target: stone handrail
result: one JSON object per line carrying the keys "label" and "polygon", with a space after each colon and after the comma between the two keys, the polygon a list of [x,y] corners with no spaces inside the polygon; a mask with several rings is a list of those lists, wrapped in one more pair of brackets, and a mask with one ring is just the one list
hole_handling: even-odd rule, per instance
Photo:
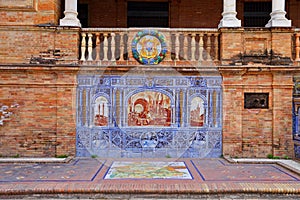
{"label": "stone handrail", "polygon": [[[124,65],[128,64],[128,61],[134,61],[129,64],[134,64],[135,59],[134,58],[131,51],[131,44],[133,39],[138,32],[149,28],[83,28],[81,32],[80,59],[82,64],[91,65],[102,65],[109,64]],[[219,61],[219,34],[218,29],[189,29],[157,28],[152,28],[152,29],[160,32],[165,36],[168,50],[167,54],[162,63],[162,64],[167,61],[172,62],[180,62],[185,61],[185,63],[195,65],[199,62],[215,62]]]}

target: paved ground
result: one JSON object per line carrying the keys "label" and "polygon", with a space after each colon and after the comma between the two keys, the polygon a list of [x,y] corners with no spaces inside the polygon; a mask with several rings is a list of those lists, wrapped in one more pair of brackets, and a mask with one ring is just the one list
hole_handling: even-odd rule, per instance
{"label": "paved ground", "polygon": [[176,160],[168,159],[145,159],[141,160],[133,159],[96,159],[88,158],[82,159],[75,158],[62,163],[60,159],[47,162],[40,160],[20,160],[23,162],[13,162],[16,160],[7,160],[4,162],[0,162],[0,199],[13,198],[47,199],[52,198],[63,198],[67,199],[74,198],[121,199],[300,199],[300,163],[293,161],[281,161],[276,164],[274,160],[214,159],[180,159]]}

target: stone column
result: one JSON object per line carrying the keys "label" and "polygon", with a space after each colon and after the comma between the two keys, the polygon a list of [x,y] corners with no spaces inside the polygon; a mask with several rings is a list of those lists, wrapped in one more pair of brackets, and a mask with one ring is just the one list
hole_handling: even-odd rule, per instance
{"label": "stone column", "polygon": [[223,17],[219,24],[218,28],[227,27],[241,27],[241,21],[236,18],[237,13],[236,10],[236,0],[223,0],[223,11],[222,15]]}
{"label": "stone column", "polygon": [[267,24],[266,23],[266,27],[291,27],[291,20],[289,20],[284,16],[286,15],[285,8],[285,0],[272,0],[272,10],[271,15],[270,13],[271,18]]}
{"label": "stone column", "polygon": [[81,27],[81,25],[79,19],[77,17],[78,13],[77,12],[77,0],[65,0],[65,9],[64,13],[65,17],[64,18],[60,20],[60,26],[70,26]]}

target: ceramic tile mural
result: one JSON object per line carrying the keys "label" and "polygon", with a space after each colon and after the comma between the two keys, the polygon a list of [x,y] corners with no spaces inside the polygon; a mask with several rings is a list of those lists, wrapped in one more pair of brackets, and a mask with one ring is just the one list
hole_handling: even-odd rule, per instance
{"label": "ceramic tile mural", "polygon": [[159,92],[146,91],[144,92],[140,92],[136,94],[131,96],[128,100],[128,126],[171,126],[171,106],[169,97]]}
{"label": "ceramic tile mural", "polygon": [[100,157],[217,157],[221,155],[221,149],[222,143],[221,138],[221,114],[222,97],[221,90],[221,85],[222,81],[220,77],[206,77],[184,76],[165,77],[163,76],[147,77],[143,76],[95,76],[79,75],[78,79],[77,98],[77,156],[87,156],[96,155]]}
{"label": "ceramic tile mural", "polygon": [[109,113],[108,106],[108,101],[105,97],[101,96],[95,100],[95,106],[94,111],[95,109],[94,120],[94,125],[97,126],[107,126],[108,124],[108,111]]}
{"label": "ceramic tile mural", "polygon": [[115,161],[110,168],[104,178],[105,179],[193,179],[189,171],[184,162],[121,162]]}

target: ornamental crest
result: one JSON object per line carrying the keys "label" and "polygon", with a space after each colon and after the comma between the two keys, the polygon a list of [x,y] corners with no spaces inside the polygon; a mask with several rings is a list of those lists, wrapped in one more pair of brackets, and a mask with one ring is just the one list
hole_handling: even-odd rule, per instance
{"label": "ornamental crest", "polygon": [[159,63],[163,60],[166,55],[167,51],[167,47],[164,35],[161,33],[157,31],[153,30],[145,30],[137,33],[132,42],[132,51],[134,58],[142,64],[147,64],[154,65]]}

